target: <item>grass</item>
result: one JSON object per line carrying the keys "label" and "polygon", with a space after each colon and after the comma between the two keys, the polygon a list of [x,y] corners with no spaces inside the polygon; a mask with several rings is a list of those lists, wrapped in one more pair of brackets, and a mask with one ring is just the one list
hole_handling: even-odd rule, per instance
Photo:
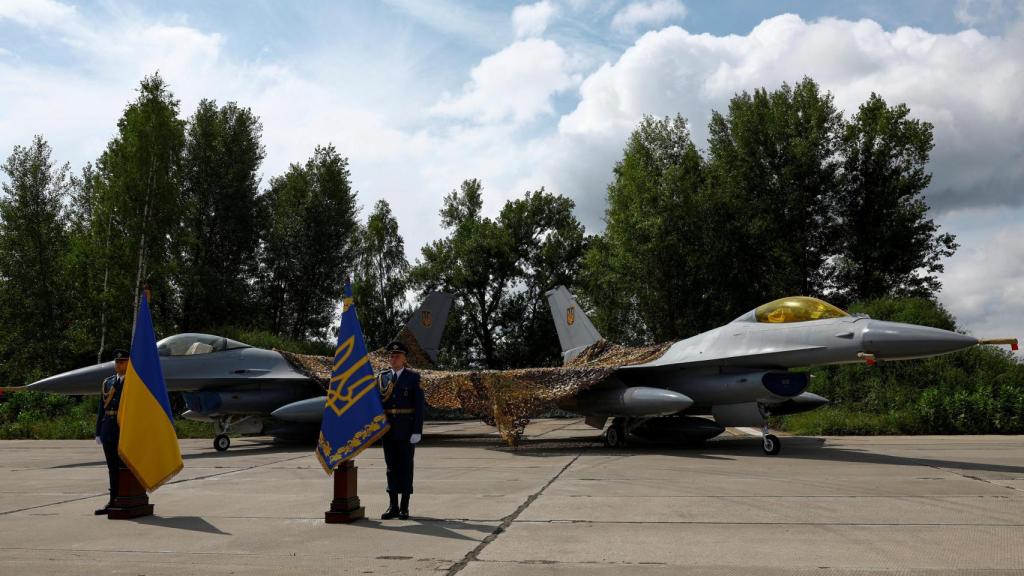
{"label": "grass", "polygon": [[[97,396],[77,397],[24,391],[11,394],[0,405],[0,439],[89,439],[94,438],[97,408],[99,400]],[[174,421],[178,438],[212,438],[214,434],[212,424],[192,421],[179,418]]]}
{"label": "grass", "polygon": [[771,424],[782,430],[798,435],[892,435],[925,433],[917,416],[909,410],[896,411],[880,414],[856,411],[840,406],[827,406],[813,411],[774,419]]}

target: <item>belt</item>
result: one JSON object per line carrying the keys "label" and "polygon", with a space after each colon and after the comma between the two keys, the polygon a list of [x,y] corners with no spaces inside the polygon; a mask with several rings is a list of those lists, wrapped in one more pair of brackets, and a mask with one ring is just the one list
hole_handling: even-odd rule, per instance
{"label": "belt", "polygon": [[385,410],[386,414],[390,415],[411,414],[415,413],[415,409],[410,408],[408,409],[389,409]]}
{"label": "belt", "polygon": [[113,416],[117,415],[118,411],[116,410],[106,410],[105,413],[106,416]]}

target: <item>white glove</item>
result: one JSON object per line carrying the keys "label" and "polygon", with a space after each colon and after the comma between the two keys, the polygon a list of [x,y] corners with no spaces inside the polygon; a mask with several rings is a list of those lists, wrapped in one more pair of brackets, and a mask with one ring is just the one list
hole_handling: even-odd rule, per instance
{"label": "white glove", "polygon": [[98,445],[102,445],[102,442],[99,436],[96,436],[95,439],[96,444]]}
{"label": "white glove", "polygon": [[410,438],[410,443],[413,444],[417,444],[421,439],[421,434],[412,434]]}

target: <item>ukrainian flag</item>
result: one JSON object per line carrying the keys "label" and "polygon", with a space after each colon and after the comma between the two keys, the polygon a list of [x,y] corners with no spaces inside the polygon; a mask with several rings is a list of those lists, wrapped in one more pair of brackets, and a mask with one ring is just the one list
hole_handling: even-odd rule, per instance
{"label": "ukrainian flag", "polygon": [[327,394],[316,456],[329,476],[339,464],[353,458],[386,433],[389,427],[379,393],[376,389],[376,381],[353,302],[351,285],[347,281],[344,288],[343,310],[331,379]]}
{"label": "ukrainian flag", "polygon": [[184,467],[173,423],[173,418],[162,372],[147,298],[143,294],[139,311],[117,416],[120,429],[118,452],[125,464],[134,474],[147,491],[151,492],[169,480]]}

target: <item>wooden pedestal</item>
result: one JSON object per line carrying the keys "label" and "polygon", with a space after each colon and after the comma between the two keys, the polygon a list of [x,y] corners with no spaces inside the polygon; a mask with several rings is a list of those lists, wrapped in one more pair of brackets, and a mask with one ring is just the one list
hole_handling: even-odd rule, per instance
{"label": "wooden pedestal", "polygon": [[346,461],[335,469],[333,475],[333,498],[330,509],[325,514],[325,523],[350,523],[365,517],[365,509],[360,504],[357,488],[357,468],[352,461]]}
{"label": "wooden pedestal", "polygon": [[118,473],[118,493],[113,500],[107,514],[108,519],[130,519],[153,514],[154,505],[149,503],[148,494],[128,467],[120,466]]}

